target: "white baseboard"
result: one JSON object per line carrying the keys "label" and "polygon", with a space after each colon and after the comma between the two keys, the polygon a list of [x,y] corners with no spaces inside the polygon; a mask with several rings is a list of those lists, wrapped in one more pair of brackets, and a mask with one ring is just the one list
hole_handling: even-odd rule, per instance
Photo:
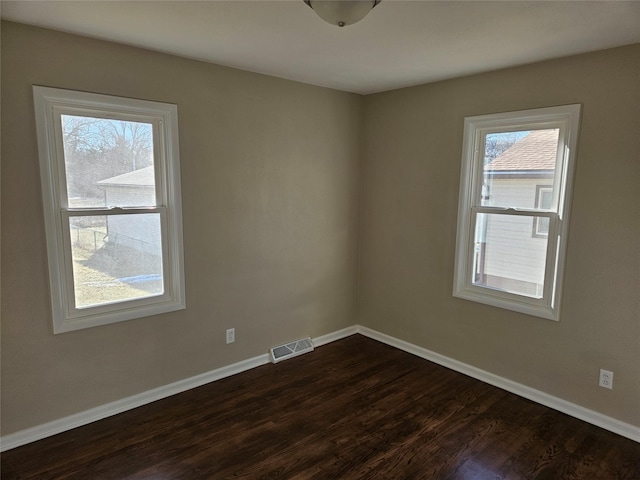
{"label": "white baseboard", "polygon": [[[640,428],[620,421],[550,395],[431,351],[362,326],[356,325],[312,339],[313,345],[317,347],[358,333],[495,386],[633,440],[640,442]],[[206,384],[269,363],[270,359],[267,353],[154,389],[37,426],[0,437],[0,451],[5,451],[124,412],[129,410]]]}
{"label": "white baseboard", "polygon": [[[43,424],[0,437],[0,452],[14,448],[115,415],[126,411],[209,383],[271,362],[268,354],[264,354],[201,374],[160,387],[75,414]],[[312,339],[313,345],[320,346],[338,340],[357,333],[356,325]]]}
{"label": "white baseboard", "polygon": [[40,425],[3,436],[0,440],[0,451],[4,451],[100,420],[132,409],[206,384],[268,363],[270,359],[268,354],[264,354],[201,374],[141,393],[112,402]]}
{"label": "white baseboard", "polygon": [[640,428],[596,412],[559,398],[461,362],[407,342],[362,326],[357,325],[357,332],[363,335],[453,370],[520,396],[607,430],[640,443]]}

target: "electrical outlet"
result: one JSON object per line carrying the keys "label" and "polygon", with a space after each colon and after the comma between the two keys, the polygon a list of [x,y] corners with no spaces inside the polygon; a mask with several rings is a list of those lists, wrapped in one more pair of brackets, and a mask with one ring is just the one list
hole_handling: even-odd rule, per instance
{"label": "electrical outlet", "polygon": [[613,373],[614,372],[601,369],[600,368],[599,385],[601,387],[611,389],[613,388]]}
{"label": "electrical outlet", "polygon": [[234,343],[235,341],[235,329],[233,328],[231,328],[226,330],[226,342],[227,344]]}

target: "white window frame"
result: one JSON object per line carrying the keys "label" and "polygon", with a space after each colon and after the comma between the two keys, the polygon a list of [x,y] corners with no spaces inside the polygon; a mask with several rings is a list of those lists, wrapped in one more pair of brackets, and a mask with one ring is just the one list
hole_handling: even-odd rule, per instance
{"label": "white window frame", "polygon": [[[550,192],[553,194],[553,186],[543,185],[536,185],[536,189],[535,206],[537,208],[543,209],[543,197],[545,193]],[[533,238],[548,238],[548,232],[541,232],[539,218],[535,218],[533,223],[532,234]]]}
{"label": "white window frame", "polygon": [[[512,112],[466,117],[464,123],[463,150],[459,200],[453,296],[460,298],[552,320],[559,320],[573,182],[581,106],[576,104]],[[551,204],[558,207],[550,210],[481,206],[484,148],[484,140],[487,134],[492,133],[559,128],[558,153],[558,162],[554,179],[554,192],[557,196]],[[549,225],[544,286],[540,299],[474,284],[472,279],[473,273],[475,218],[479,213],[549,217]]]}
{"label": "white window frame", "polygon": [[[33,86],[43,201],[54,334],[66,332],[174,311],[186,308],[184,272],[177,105],[38,86]],[[130,208],[70,208],[68,204],[61,120],[61,115],[80,115],[152,123],[154,143],[154,167],[156,178],[156,205],[150,207]],[[75,301],[69,220],[72,216],[156,213],[160,215],[164,294],[87,307],[76,308]]]}

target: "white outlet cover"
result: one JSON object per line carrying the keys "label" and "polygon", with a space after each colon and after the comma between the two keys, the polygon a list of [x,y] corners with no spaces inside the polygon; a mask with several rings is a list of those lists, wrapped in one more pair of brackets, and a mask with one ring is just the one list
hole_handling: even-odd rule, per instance
{"label": "white outlet cover", "polygon": [[600,372],[599,382],[599,386],[605,388],[612,389],[613,381],[613,373],[614,372],[601,369]]}
{"label": "white outlet cover", "polygon": [[226,342],[227,344],[234,343],[235,341],[235,329],[233,328],[226,330]]}

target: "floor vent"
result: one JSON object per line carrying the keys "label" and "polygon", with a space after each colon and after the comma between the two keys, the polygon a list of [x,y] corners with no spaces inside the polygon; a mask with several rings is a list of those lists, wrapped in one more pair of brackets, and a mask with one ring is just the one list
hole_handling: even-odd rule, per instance
{"label": "floor vent", "polygon": [[272,361],[273,363],[277,363],[283,360],[297,356],[315,350],[310,336],[296,341],[275,347],[270,350]]}

